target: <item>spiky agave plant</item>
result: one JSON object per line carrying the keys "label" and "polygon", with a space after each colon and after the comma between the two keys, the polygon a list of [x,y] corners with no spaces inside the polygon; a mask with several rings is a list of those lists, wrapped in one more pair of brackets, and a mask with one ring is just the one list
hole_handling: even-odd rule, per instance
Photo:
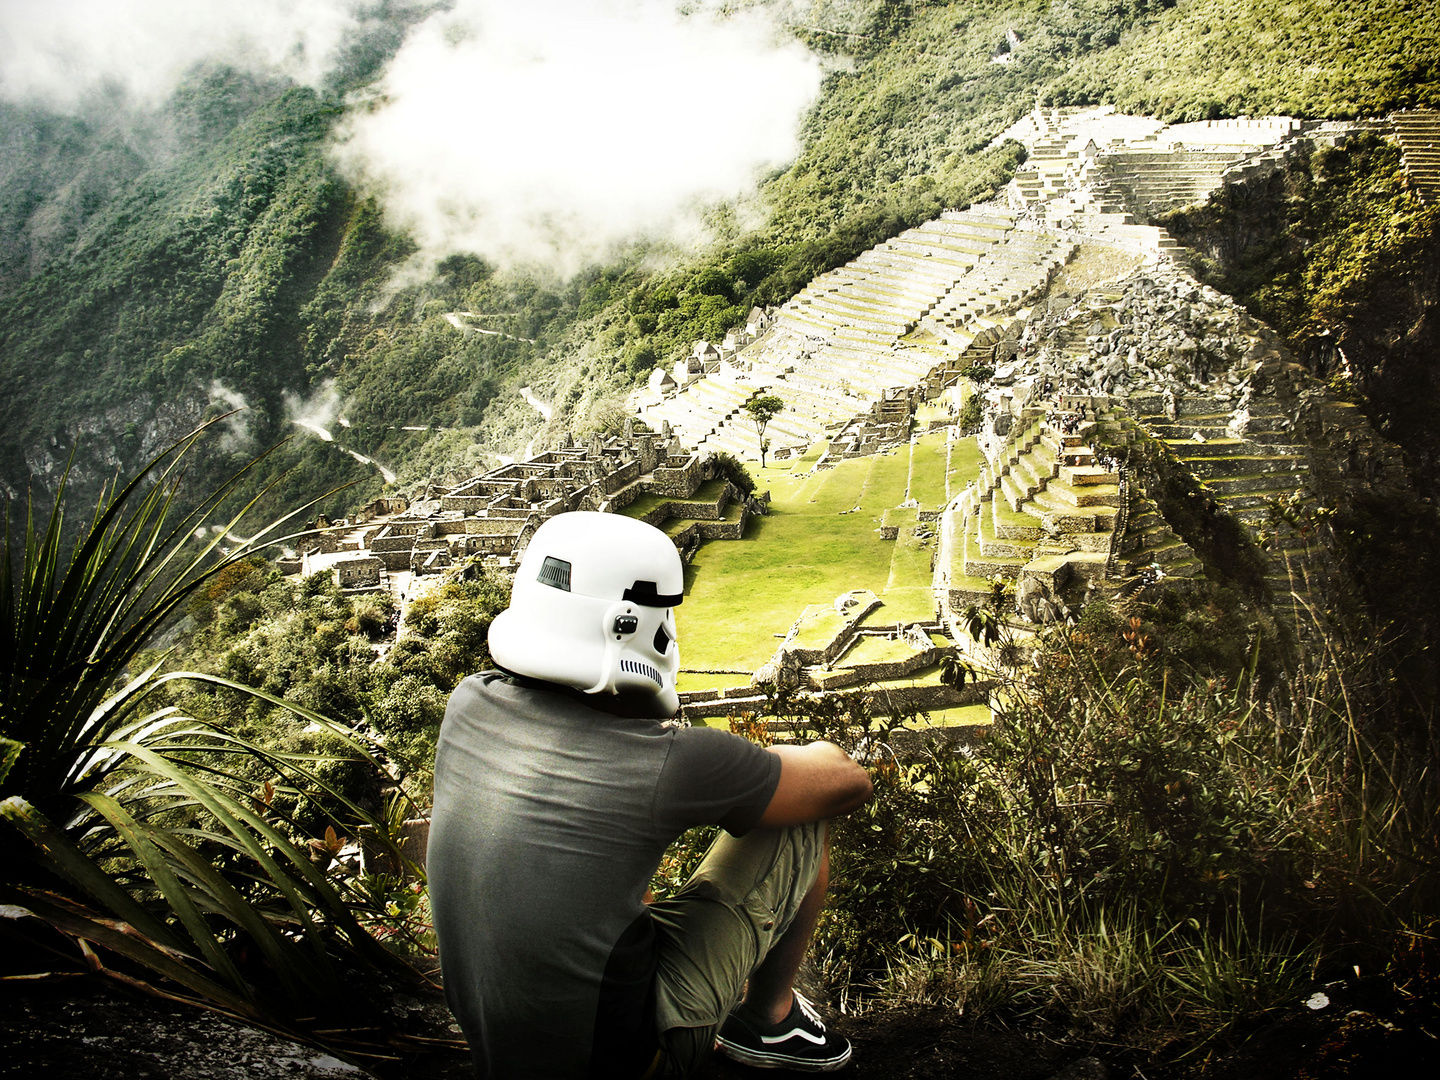
{"label": "spiky agave plant", "polygon": [[181,681],[207,683],[284,707],[332,734],[341,755],[361,757],[382,768],[362,738],[336,722],[267,694],[201,672],[162,672],[160,663],[126,679],[139,652],[206,580],[268,543],[276,543],[288,515],[227,552],[220,546],[254,501],[205,539],[203,528],[253,463],[187,512],[178,510],[184,461],[203,427],[148,463],[132,480],[107,490],[66,558],[62,555],[64,482],[43,528],[28,514],[21,552],[12,550],[10,531],[0,581],[0,752],[0,886],[12,927],[48,925],[78,946],[90,968],[106,967],[95,945],[234,1013],[253,1018],[346,998],[336,964],[396,965],[356,920],[344,882],[330,875],[279,804],[319,807],[341,828],[380,824],[322,778],[316,767],[329,756],[280,753],[237,737],[168,703],[163,688]]}

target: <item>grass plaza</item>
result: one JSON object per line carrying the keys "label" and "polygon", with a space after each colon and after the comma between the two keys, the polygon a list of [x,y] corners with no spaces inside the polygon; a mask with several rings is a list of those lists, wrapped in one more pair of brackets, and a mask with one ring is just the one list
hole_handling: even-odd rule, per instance
{"label": "grass plaza", "polygon": [[[686,601],[676,610],[684,668],[752,671],[769,659],[791,626],[810,605],[830,605],[840,593],[868,588],[884,605],[866,619],[872,623],[916,622],[935,617],[931,566],[936,539],[919,539],[902,528],[899,540],[882,540],[879,526],[886,512],[913,498],[921,509],[938,510],[978,476],[981,457],[973,438],[948,439],[942,429],[880,454],[841,460],[832,468],[810,471],[824,449],[821,443],[803,457],[753,470],[760,490],[771,490],[770,515],[752,518],[742,542],[704,544],[686,570]],[[682,679],[682,690],[714,685],[714,678],[691,676]]]}

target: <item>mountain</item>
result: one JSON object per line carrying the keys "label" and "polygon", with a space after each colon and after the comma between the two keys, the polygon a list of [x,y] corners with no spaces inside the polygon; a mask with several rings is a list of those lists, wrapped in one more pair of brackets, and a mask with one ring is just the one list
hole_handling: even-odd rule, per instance
{"label": "mountain", "polygon": [[[453,255],[422,280],[398,275],[414,244],[388,226],[377,198],[344,180],[328,153],[340,125],[418,15],[397,15],[353,53],[325,87],[304,88],[216,67],[197,71],[160,107],[145,111],[93,103],[73,117],[15,105],[0,105],[0,380],[0,480],[8,493],[51,489],[71,454],[82,490],[139,461],[204,417],[247,404],[206,460],[213,473],[299,429],[290,420],[309,412],[346,420],[345,445],[393,467],[404,485],[476,460],[476,450],[516,453],[542,423],[517,392],[525,384],[557,408],[543,441],[605,419],[607,401],[700,338],[716,339],[754,304],[780,304],[817,274],[941,210],[988,196],[1010,177],[1022,151],[990,140],[1038,101],[1107,102],[1177,120],[1280,111],[1307,117],[1375,115],[1440,100],[1440,41],[1418,2],[1379,0],[1352,3],[1119,0],[993,4],[876,2],[814,5],[793,31],[833,64],[819,99],[805,120],[800,156],[761,186],[769,220],[747,231],[717,208],[717,246],[676,259],[641,246],[565,281],[497,269],[474,256]],[[374,470],[304,435],[274,455],[269,475],[285,474],[269,505],[315,496],[343,481],[360,485],[332,504],[337,508],[382,486]],[[1281,321],[1304,322],[1317,299],[1302,288],[1287,295]],[[496,333],[463,333],[445,315],[459,310]]]}

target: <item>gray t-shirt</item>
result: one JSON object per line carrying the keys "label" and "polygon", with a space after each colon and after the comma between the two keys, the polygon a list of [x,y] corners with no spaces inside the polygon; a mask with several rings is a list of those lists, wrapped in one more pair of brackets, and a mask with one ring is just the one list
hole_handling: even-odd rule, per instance
{"label": "gray t-shirt", "polygon": [[622,718],[598,711],[561,689],[489,672],[465,679],[451,697],[437,747],[434,804],[427,859],[430,896],[448,999],[470,1042],[478,1074],[483,1078],[638,1076],[654,1051],[654,937],[642,898],[665,850],[681,832],[698,824],[719,824],[738,836],[755,826],[779,783],[780,759],[742,738],[710,728],[669,728],[654,720]]}

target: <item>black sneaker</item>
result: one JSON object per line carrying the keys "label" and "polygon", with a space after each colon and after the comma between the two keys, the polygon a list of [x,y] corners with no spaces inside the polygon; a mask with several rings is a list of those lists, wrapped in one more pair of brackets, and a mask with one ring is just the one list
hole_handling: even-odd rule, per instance
{"label": "black sneaker", "polygon": [[847,1064],[851,1056],[851,1045],[845,1037],[828,1032],[813,1005],[798,992],[794,992],[794,1002],[788,1016],[778,1024],[770,1024],[742,1005],[732,1012],[720,1028],[717,1039],[720,1051],[733,1060],[755,1067],[821,1072],[838,1070]]}

